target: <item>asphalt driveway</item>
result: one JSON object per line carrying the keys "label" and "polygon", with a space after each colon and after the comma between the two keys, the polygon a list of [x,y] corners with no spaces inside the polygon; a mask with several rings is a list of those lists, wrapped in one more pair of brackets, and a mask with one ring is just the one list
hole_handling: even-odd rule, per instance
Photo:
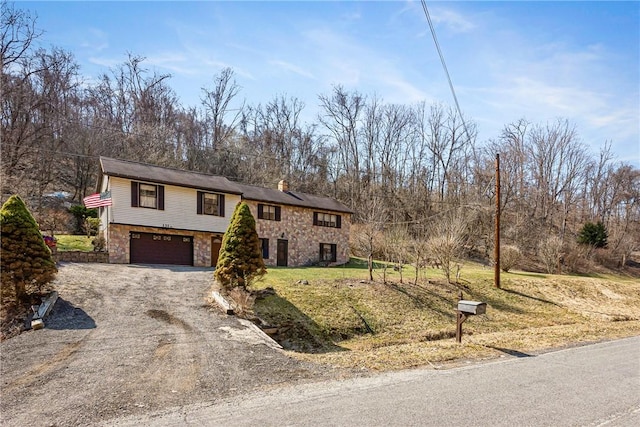
{"label": "asphalt driveway", "polygon": [[272,348],[233,317],[228,316],[208,305],[207,299],[211,286],[212,270],[186,267],[65,263],[60,266],[56,287],[60,297],[42,330],[28,332],[0,343],[0,424],[8,426],[39,425],[86,425],[106,422],[110,419],[199,403],[206,403],[256,390],[268,391],[291,383],[333,378],[341,374],[328,368],[303,363],[278,350]]}

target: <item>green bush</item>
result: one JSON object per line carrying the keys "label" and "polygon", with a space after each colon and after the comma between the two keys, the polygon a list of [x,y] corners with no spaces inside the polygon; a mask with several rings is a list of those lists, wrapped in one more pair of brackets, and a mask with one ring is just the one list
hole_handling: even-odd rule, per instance
{"label": "green bush", "polygon": [[85,219],[84,223],[84,227],[87,237],[96,236],[99,230],[101,223],[101,219],[97,218],[90,217]]}
{"label": "green bush", "polygon": [[578,237],[578,243],[583,244],[587,244],[592,246],[596,248],[603,248],[607,246],[608,233],[603,223],[599,222],[596,223],[586,222],[580,231]]}
{"label": "green bush", "polygon": [[42,293],[44,286],[53,280],[57,271],[50,249],[46,245],[37,223],[20,197],[16,195],[9,198],[2,207],[0,214],[1,230],[0,249],[2,300],[29,302],[33,296]]}
{"label": "green bush", "polygon": [[241,203],[236,206],[228,228],[224,236],[219,257],[214,275],[217,281],[228,291],[236,287],[246,288],[252,281],[261,277],[267,272],[262,257],[261,245],[256,230],[255,220],[246,203]]}
{"label": "green bush", "polygon": [[69,212],[74,216],[75,222],[75,227],[74,232],[77,234],[83,234],[85,223],[86,218],[98,218],[98,213],[97,209],[93,208],[87,208],[82,205],[74,205],[69,208]]}

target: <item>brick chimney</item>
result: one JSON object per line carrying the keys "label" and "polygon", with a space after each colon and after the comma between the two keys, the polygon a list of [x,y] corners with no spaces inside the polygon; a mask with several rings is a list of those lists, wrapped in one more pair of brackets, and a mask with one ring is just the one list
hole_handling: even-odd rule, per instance
{"label": "brick chimney", "polygon": [[288,192],[289,190],[288,182],[285,180],[280,180],[278,184],[278,190],[284,192]]}

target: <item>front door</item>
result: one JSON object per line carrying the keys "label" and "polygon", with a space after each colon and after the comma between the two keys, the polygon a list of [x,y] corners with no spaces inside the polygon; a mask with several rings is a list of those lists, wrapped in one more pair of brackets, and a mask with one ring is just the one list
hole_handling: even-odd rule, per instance
{"label": "front door", "polygon": [[218,236],[214,236],[211,240],[211,266],[214,267],[218,264],[217,263],[218,259],[222,241],[220,237]]}
{"label": "front door", "polygon": [[287,266],[288,264],[288,241],[286,240],[278,239],[277,244],[277,266]]}

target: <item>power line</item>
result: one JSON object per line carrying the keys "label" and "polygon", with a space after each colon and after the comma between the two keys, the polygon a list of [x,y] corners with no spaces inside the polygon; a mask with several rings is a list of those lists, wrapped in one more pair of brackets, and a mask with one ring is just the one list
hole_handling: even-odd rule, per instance
{"label": "power line", "polygon": [[449,72],[442,52],[436,35],[434,26],[431,19],[426,2],[426,0],[421,0],[422,6],[430,28],[433,39],[445,73],[447,78],[448,82],[454,101],[457,110],[460,117],[462,121],[463,126],[467,135],[468,140],[471,141],[471,136],[469,132],[467,127],[466,122],[462,114],[460,107]]}

